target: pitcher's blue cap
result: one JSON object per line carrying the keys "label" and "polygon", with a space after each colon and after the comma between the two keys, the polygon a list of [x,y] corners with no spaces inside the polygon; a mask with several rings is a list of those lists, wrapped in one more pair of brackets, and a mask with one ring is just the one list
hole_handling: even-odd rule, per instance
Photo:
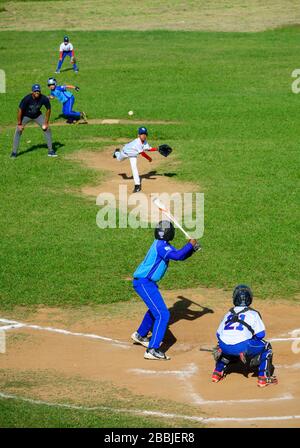
{"label": "pitcher's blue cap", "polygon": [[37,91],[41,92],[41,88],[39,84],[34,84],[32,87],[32,92],[36,92]]}
{"label": "pitcher's blue cap", "polygon": [[139,128],[138,129],[138,135],[144,134],[148,135],[148,132],[146,127],[141,127]]}
{"label": "pitcher's blue cap", "polygon": [[69,42],[69,37],[68,36],[64,36],[64,42]]}

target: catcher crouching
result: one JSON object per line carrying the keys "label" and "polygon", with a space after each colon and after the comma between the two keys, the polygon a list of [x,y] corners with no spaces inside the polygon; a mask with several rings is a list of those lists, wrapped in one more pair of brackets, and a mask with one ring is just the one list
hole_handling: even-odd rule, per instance
{"label": "catcher crouching", "polygon": [[120,161],[127,159],[129,159],[130,163],[135,186],[133,192],[135,193],[141,191],[141,180],[138,172],[137,163],[137,158],[139,154],[146,158],[150,163],[153,159],[145,152],[153,151],[157,151],[166,158],[172,151],[172,149],[168,144],[163,144],[157,147],[152,147],[147,143],[148,130],[144,127],[140,127],[138,130],[138,135],[136,139],[132,141],[127,144],[121,149],[116,149],[113,154],[113,157]]}
{"label": "catcher crouching", "polygon": [[274,376],[273,353],[271,344],[264,340],[265,334],[265,327],[259,312],[250,307],[253,299],[253,295],[251,290],[247,285],[241,284],[236,286],[233,292],[233,301],[234,307],[229,310],[224,317],[217,330],[218,345],[213,351],[213,355],[216,362],[215,370],[212,375],[212,382],[217,383],[225,377],[229,364],[240,361],[246,365],[249,370],[253,369],[258,370],[258,377],[257,386],[262,387],[278,383],[276,376]]}

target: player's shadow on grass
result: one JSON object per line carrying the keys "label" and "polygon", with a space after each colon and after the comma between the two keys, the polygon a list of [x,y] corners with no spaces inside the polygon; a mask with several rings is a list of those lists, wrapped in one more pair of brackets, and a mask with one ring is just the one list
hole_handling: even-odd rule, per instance
{"label": "player's shadow on grass", "polygon": [[[173,177],[177,175],[177,174],[172,172],[168,173],[159,173],[155,170],[154,170],[147,173],[140,175],[140,179],[143,180],[143,179],[154,180],[158,177]],[[133,176],[129,176],[125,173],[119,173],[119,176],[121,176],[123,180],[132,180],[133,178]]]}
{"label": "player's shadow on grass", "polygon": [[[172,332],[169,327],[175,323],[181,320],[185,320],[192,321],[197,319],[205,315],[211,313],[215,312],[211,309],[203,306],[183,296],[178,296],[178,301],[174,303],[172,307],[168,309],[170,313],[170,318],[167,330],[165,336],[164,341],[161,346],[161,351],[166,351],[178,341]],[[199,310],[194,310],[190,309],[192,304],[196,305],[202,309]]]}
{"label": "player's shadow on grass", "polygon": [[73,69],[74,68],[70,67],[68,68],[67,68],[60,70],[61,73],[73,70]]}
{"label": "player's shadow on grass", "polygon": [[[21,151],[18,153],[18,157],[34,151],[40,149],[48,149],[47,144],[43,143],[45,144],[39,144],[30,146],[30,147],[25,150]],[[66,145],[62,144],[64,143],[57,142],[53,142],[52,145],[54,151],[56,152],[57,150],[58,149]]]}

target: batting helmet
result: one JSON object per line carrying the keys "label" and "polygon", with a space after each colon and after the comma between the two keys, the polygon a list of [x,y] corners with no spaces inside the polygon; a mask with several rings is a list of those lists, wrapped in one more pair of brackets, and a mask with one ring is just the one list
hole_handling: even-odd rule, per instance
{"label": "batting helmet", "polygon": [[138,135],[144,134],[148,135],[148,131],[146,127],[141,127],[139,128],[138,129]]}
{"label": "batting helmet", "polygon": [[238,284],[235,288],[233,292],[233,304],[236,306],[245,306],[247,307],[251,305],[253,298],[253,294],[251,290],[247,285],[243,284]]}
{"label": "batting helmet", "polygon": [[68,36],[64,36],[64,42],[69,42],[69,37]]}
{"label": "batting helmet", "polygon": [[55,85],[57,85],[57,80],[54,78],[48,78],[48,83],[47,81],[48,86],[53,85],[57,86]]}
{"label": "batting helmet", "polygon": [[173,223],[169,221],[165,220],[159,222],[155,229],[154,236],[155,234],[155,239],[169,241],[173,240],[173,239],[175,235],[175,229]]}

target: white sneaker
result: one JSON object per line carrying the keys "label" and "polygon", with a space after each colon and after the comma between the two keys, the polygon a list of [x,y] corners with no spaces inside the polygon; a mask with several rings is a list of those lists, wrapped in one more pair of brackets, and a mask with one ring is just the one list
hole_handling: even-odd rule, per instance
{"label": "white sneaker", "polygon": [[138,332],[134,332],[131,336],[131,338],[135,343],[140,344],[148,348],[150,339],[148,337],[144,337],[140,336]]}
{"label": "white sneaker", "polygon": [[151,348],[150,349],[148,348],[145,353],[144,356],[145,359],[156,360],[170,360],[170,357],[169,357],[164,353],[161,351],[157,349]]}

